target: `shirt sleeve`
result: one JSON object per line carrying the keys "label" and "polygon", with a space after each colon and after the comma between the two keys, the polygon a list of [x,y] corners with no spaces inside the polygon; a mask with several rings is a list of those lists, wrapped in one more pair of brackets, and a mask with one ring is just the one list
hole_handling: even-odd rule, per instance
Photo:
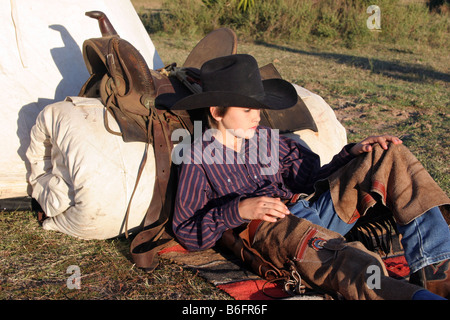
{"label": "shirt sleeve", "polygon": [[309,194],[314,192],[314,186],[315,182],[326,178],[353,159],[355,157],[348,152],[354,144],[348,144],[337,154],[332,159],[328,164],[320,167],[320,157],[313,152],[292,139],[280,135],[280,140],[279,147],[281,172],[285,183],[292,191],[305,193]]}
{"label": "shirt sleeve", "polygon": [[191,251],[207,249],[213,247],[217,241],[227,229],[238,227],[246,221],[240,217],[238,207],[241,196],[236,196],[220,203],[211,197],[211,187],[208,181],[205,173],[201,166],[196,164],[182,164],[180,167],[177,193],[175,203],[173,223],[173,230],[177,238],[184,247]]}

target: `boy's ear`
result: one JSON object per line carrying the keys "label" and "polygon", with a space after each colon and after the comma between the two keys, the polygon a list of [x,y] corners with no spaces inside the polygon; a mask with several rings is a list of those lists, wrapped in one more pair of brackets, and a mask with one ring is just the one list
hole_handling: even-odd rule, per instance
{"label": "boy's ear", "polygon": [[211,106],[210,109],[210,113],[213,118],[217,121],[219,121],[223,118],[222,117],[217,115],[217,113],[218,107],[214,106]]}

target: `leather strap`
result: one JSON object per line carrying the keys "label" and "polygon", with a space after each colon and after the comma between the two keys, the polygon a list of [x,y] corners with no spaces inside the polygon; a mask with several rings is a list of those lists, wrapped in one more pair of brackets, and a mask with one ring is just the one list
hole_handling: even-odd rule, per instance
{"label": "leather strap", "polygon": [[[174,184],[173,177],[173,170],[171,170],[171,151],[173,146],[170,137],[170,131],[168,123],[164,118],[164,111],[156,109],[151,106],[154,111],[154,117],[152,120],[152,128],[151,132],[154,150],[156,169],[156,176],[152,199],[144,220],[144,230],[137,234],[130,246],[130,250],[132,258],[137,267],[150,271],[154,270],[159,262],[157,254],[160,250],[172,243],[173,237],[166,230],[166,226],[170,218],[173,203],[172,198],[174,191],[172,188]],[[161,91],[166,92],[170,89],[163,77],[155,77],[156,92]],[[139,177],[142,172],[145,162],[140,167]]]}

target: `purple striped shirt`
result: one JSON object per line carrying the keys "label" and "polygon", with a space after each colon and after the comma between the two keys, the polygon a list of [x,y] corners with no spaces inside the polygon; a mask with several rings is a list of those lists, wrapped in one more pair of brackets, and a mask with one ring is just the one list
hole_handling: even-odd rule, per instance
{"label": "purple striped shirt", "polygon": [[237,227],[246,222],[239,216],[238,205],[240,200],[250,197],[267,196],[289,199],[296,193],[312,193],[315,182],[328,176],[353,158],[348,152],[350,145],[343,148],[341,152],[335,156],[329,164],[321,167],[319,156],[293,140],[284,136],[278,135],[278,131],[258,126],[255,136],[251,139],[246,140],[240,153],[224,146],[213,137],[204,136],[194,141],[180,165],[178,188],[175,205],[173,224],[173,230],[180,243],[189,250],[198,250],[212,248],[225,230]]}

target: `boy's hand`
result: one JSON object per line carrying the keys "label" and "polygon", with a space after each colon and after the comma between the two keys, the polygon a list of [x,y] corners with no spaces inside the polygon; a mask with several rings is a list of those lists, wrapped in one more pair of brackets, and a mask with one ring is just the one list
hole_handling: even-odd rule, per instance
{"label": "boy's hand", "polygon": [[382,148],[386,150],[388,149],[388,145],[387,144],[388,142],[392,142],[394,144],[401,144],[402,140],[394,136],[390,135],[384,135],[380,136],[371,136],[358,143],[351,148],[350,151],[351,154],[356,156],[363,153],[370,152],[371,152],[374,144],[378,143]]}
{"label": "boy's hand", "polygon": [[257,220],[257,219],[270,222],[276,222],[278,219],[283,218],[288,214],[290,214],[290,212],[286,205],[278,198],[274,198],[265,196],[260,196],[262,197],[248,198],[240,201],[239,206],[239,212],[241,217],[246,220]]}

